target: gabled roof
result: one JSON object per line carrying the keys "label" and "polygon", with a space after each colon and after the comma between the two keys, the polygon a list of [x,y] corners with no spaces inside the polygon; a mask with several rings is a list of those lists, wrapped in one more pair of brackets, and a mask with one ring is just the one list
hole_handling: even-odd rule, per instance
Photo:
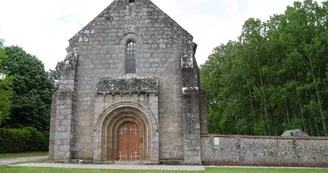
{"label": "gabled roof", "polygon": [[[70,39],[70,41],[74,38],[78,36],[83,33],[84,30],[92,28],[92,26],[93,26],[101,21],[102,17],[104,19],[109,19],[115,17],[115,14],[113,17],[113,14],[109,14],[109,11],[112,10],[120,10],[120,8],[124,7],[127,0],[115,0],[107,7],[96,17],[91,21],[76,34]],[[158,11],[158,13],[161,13],[166,19],[166,23],[169,23],[177,27],[181,30],[187,34],[191,37],[193,36],[184,29],[174,20],[158,7],[150,0],[136,0],[136,4],[137,6],[141,4],[140,3],[144,4],[149,8],[155,8],[152,10]]]}

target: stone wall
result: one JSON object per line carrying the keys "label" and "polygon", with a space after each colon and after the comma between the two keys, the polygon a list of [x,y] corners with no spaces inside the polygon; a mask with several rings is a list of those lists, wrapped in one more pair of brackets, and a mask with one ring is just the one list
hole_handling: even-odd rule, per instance
{"label": "stone wall", "polygon": [[183,114],[183,128],[184,150],[184,164],[201,164],[201,147],[200,147],[201,117],[202,110],[199,104],[205,100],[200,100],[200,93],[199,76],[198,78],[199,73],[198,68],[195,57],[194,57],[197,46],[195,43],[191,43],[183,48],[183,53],[181,58],[182,76],[182,81],[183,89],[182,87],[183,98],[182,102]]}
{"label": "stone wall", "polygon": [[250,165],[273,166],[323,166],[328,167],[328,138],[306,137],[298,138],[300,137],[266,137],[244,136],[235,136],[213,135],[201,135],[202,159],[203,164],[228,165]]}
{"label": "stone wall", "polygon": [[50,123],[49,140],[49,150],[48,155],[50,160],[54,160],[54,155],[55,155],[54,151],[55,141],[55,124],[57,112],[57,97],[58,93],[57,91],[52,95],[52,99],[51,116]]}

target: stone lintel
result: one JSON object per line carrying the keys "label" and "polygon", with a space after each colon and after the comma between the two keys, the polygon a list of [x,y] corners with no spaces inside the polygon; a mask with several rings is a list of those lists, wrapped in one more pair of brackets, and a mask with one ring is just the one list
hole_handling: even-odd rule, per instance
{"label": "stone lintel", "polygon": [[153,77],[124,77],[120,78],[112,78],[100,79],[100,80],[97,85],[97,94],[120,94],[129,93],[131,94],[136,93],[140,94],[149,93],[158,93],[159,80],[157,78]]}

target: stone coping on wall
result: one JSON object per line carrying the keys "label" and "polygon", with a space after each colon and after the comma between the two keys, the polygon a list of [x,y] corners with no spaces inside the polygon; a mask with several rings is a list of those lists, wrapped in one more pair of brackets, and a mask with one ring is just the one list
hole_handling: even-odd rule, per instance
{"label": "stone coping on wall", "polygon": [[278,136],[258,136],[240,135],[232,135],[214,134],[201,134],[201,137],[215,137],[232,138],[238,138],[255,139],[272,139],[289,140],[328,140],[328,137],[311,137],[293,136],[286,137]]}
{"label": "stone coping on wall", "polygon": [[155,77],[142,77],[126,76],[128,77],[110,78],[103,78],[98,81],[97,86],[97,93],[100,94],[120,94],[131,93],[129,94],[136,93],[140,94],[143,93],[158,93],[159,80]]}

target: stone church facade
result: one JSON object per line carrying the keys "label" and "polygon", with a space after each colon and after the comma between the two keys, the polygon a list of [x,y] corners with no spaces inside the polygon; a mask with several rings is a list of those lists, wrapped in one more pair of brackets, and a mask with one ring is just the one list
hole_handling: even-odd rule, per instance
{"label": "stone church facade", "polygon": [[147,163],[164,163],[201,164],[201,134],[207,134],[207,116],[203,93],[199,85],[199,70],[195,57],[197,47],[191,35],[149,0],[114,0],[114,2],[103,11],[91,22],[69,40],[68,52],[62,74],[58,91],[53,95],[53,101],[50,134],[50,159],[57,162],[69,162],[75,160],[97,163],[112,163],[118,161],[139,161]]}
{"label": "stone church facade", "polygon": [[196,62],[195,55],[197,47],[191,35],[149,0],[114,0],[114,2],[103,11],[91,22],[69,40],[69,45],[58,91],[54,93],[53,98],[50,132],[49,151],[49,159],[56,162],[110,163],[131,161],[149,164],[189,164],[244,165],[283,166],[313,166],[328,167],[328,137],[274,137],[240,136],[207,134],[207,114],[204,102],[204,96],[199,83],[199,69]]}

